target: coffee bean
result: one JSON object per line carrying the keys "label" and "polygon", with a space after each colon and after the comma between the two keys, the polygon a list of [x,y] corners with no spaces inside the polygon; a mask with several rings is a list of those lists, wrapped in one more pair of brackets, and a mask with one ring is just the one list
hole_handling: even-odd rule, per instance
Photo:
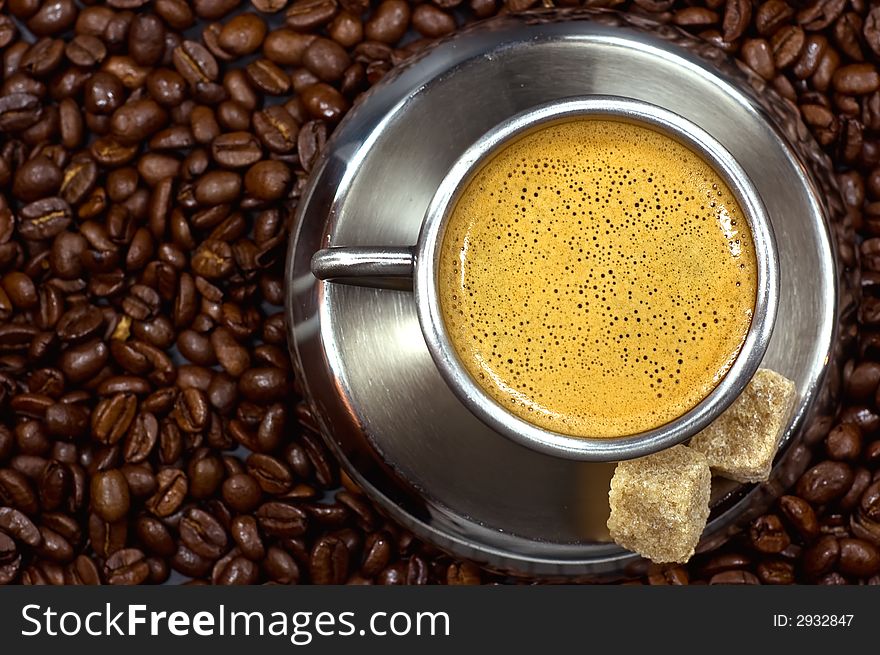
{"label": "coffee bean", "polygon": [[249,168],[244,177],[244,184],[247,195],[262,201],[272,201],[282,198],[292,183],[292,174],[290,168],[282,162],[269,160],[258,162]]}
{"label": "coffee bean", "polygon": [[254,129],[257,136],[266,148],[275,153],[283,154],[293,151],[297,145],[297,137],[299,130],[299,126],[292,116],[280,106],[273,106],[254,114],[253,119]]}
{"label": "coffee bean", "polygon": [[115,585],[135,585],[143,583],[149,576],[150,571],[143,552],[135,548],[117,550],[107,560],[104,573],[108,584]]}
{"label": "coffee bean", "polygon": [[349,556],[348,551],[343,542],[336,538],[324,536],[320,538],[315,544],[311,552],[309,562],[309,574],[313,583],[318,584],[343,584],[347,578],[349,563]]}
{"label": "coffee bean", "polygon": [[239,512],[248,512],[252,510],[259,504],[261,497],[261,489],[256,480],[249,475],[240,473],[231,476],[224,481],[222,487],[222,493],[224,500],[228,503],[230,507]]}
{"label": "coffee bean", "polygon": [[804,552],[803,561],[804,571],[811,577],[816,578],[830,571],[837,563],[840,553],[840,547],[838,539],[831,535],[825,535],[819,539],[816,543]]}
{"label": "coffee bean", "polygon": [[219,74],[219,67],[213,55],[202,45],[194,41],[186,40],[174,50],[172,59],[175,69],[193,87],[215,81]]}
{"label": "coffee bean", "polygon": [[259,161],[262,156],[262,149],[256,138],[248,132],[232,132],[216,137],[211,144],[212,155],[215,161],[222,166],[228,168],[239,168],[249,166]]}
{"label": "coffee bean", "polygon": [[298,31],[307,31],[321,26],[330,21],[338,10],[337,0],[295,0],[285,14],[286,24],[291,28]]}
{"label": "coffee bean", "polygon": [[95,439],[106,445],[114,445],[125,435],[131,425],[137,410],[137,398],[131,394],[120,393],[102,400],[94,410],[91,421],[92,434]]}
{"label": "coffee bean", "polygon": [[256,520],[251,516],[237,516],[231,523],[230,530],[232,537],[241,553],[250,559],[256,561],[262,561],[266,556],[265,548],[261,538]]}
{"label": "coffee bean", "polygon": [[36,240],[46,240],[54,238],[69,226],[72,220],[72,213],[69,205],[60,197],[50,197],[37,200],[23,207],[20,213],[21,223],[19,227],[19,232],[25,239]]}
{"label": "coffee bean", "polygon": [[474,585],[479,584],[481,580],[479,569],[473,564],[469,562],[452,563],[448,566],[446,574],[446,583],[452,585]]}
{"label": "coffee bean", "polygon": [[178,469],[172,468],[163,468],[157,475],[158,488],[156,492],[147,502],[147,508],[157,517],[166,517],[174,513],[180,506],[184,500],[188,489],[188,482],[184,473]]}
{"label": "coffee bean", "polygon": [[869,94],[880,88],[880,74],[872,64],[852,64],[839,68],[834,74],[832,80],[833,87],[838,93],[860,95]]}
{"label": "coffee bean", "polygon": [[853,476],[852,470],[846,463],[826,461],[815,466],[806,472],[797,483],[796,489],[799,496],[814,504],[823,504],[831,501],[843,495],[852,482]]}
{"label": "coffee bean", "polygon": [[742,55],[744,60],[748,66],[766,80],[770,80],[775,76],[776,72],[773,53],[771,45],[765,39],[746,39],[742,46]]}
{"label": "coffee bean", "polygon": [[242,556],[238,555],[226,561],[220,561],[215,569],[212,578],[214,584],[225,585],[248,585],[253,584],[257,581],[259,573],[257,566],[253,561]]}
{"label": "coffee bean", "polygon": [[752,3],[748,0],[729,0],[725,3],[725,7],[722,24],[722,34],[725,41],[732,42],[739,38],[745,31],[748,26],[752,16]]}
{"label": "coffee bean", "polygon": [[266,59],[259,59],[247,65],[245,69],[248,78],[252,84],[264,93],[271,95],[282,95],[286,93],[290,86],[290,80],[283,70],[270,60]]}
{"label": "coffee bean", "polygon": [[803,538],[808,541],[813,539],[819,534],[819,526],[817,518],[814,511],[808,502],[796,496],[787,495],[779,498],[779,507],[785,517]]}
{"label": "coffee bean", "polygon": [[860,539],[843,538],[839,540],[840,557],[839,566],[841,574],[865,578],[880,572],[880,549],[871,543]]}
{"label": "coffee bean", "polygon": [[91,546],[99,557],[106,558],[113,553],[125,547],[127,536],[127,525],[125,521],[119,521],[115,523],[106,523],[95,514],[90,514],[88,528]]}
{"label": "coffee bean", "polygon": [[17,541],[33,548],[39,547],[42,541],[42,535],[32,521],[23,513],[18,510],[11,507],[0,507],[0,534],[8,534]]}
{"label": "coffee bean", "polygon": [[24,475],[12,468],[0,469],[0,503],[4,506],[17,509],[28,515],[35,515],[39,510],[38,498],[31,483]]}
{"label": "coffee bean", "polygon": [[830,459],[842,461],[853,461],[857,459],[861,452],[862,443],[861,432],[854,424],[844,423],[833,428],[826,438],[826,450]]}
{"label": "coffee bean", "polygon": [[139,539],[149,551],[163,557],[169,557],[175,552],[176,548],[173,537],[167,527],[160,520],[147,516],[140,516],[135,523],[135,528]]}
{"label": "coffee bean", "polygon": [[779,560],[768,560],[760,563],[757,567],[757,573],[758,577],[763,584],[776,585],[787,585],[795,583],[795,574],[794,567],[791,563]]}
{"label": "coffee bean", "polygon": [[295,559],[289,554],[283,550],[275,546],[270,546],[262,565],[269,579],[280,584],[294,584],[298,583],[300,576],[299,567]]}
{"label": "coffee bean", "polygon": [[206,393],[200,389],[194,388],[186,388],[178,397],[173,413],[174,419],[181,430],[188,433],[197,433],[203,431],[209,419],[209,406]]}
{"label": "coffee bean", "polygon": [[[263,504],[256,511],[256,518],[261,531],[267,535],[277,537],[298,537],[305,534],[308,524],[307,516],[304,511],[288,503],[271,501]],[[224,497],[229,501],[226,497],[226,485],[224,482]],[[230,480],[238,477],[234,476]]]}
{"label": "coffee bean", "polygon": [[385,43],[393,43],[399,40],[404,35],[411,16],[409,5],[402,0],[383,0],[365,24],[365,34],[368,39]]}
{"label": "coffee bean", "polygon": [[[340,11],[327,28],[329,36],[340,45],[345,48],[350,48],[363,40],[364,34],[364,30],[363,23],[359,15],[345,11]],[[300,65],[301,58],[289,63],[292,65]]]}
{"label": "coffee bean", "polygon": [[130,499],[128,485],[124,475],[117,469],[95,473],[91,480],[91,490],[92,510],[107,522],[111,523],[126,517],[130,507]]}
{"label": "coffee bean", "polygon": [[47,196],[54,196],[58,191],[63,180],[61,168],[45,156],[37,156],[23,163],[14,173],[12,192],[16,197],[25,202],[32,202]]}
{"label": "coffee bean", "polygon": [[225,551],[228,539],[224,528],[215,518],[205,511],[193,508],[186,511],[180,521],[179,528],[180,536],[184,544],[195,553],[207,559],[214,560],[218,559]]}
{"label": "coffee bean", "polygon": [[454,17],[431,4],[423,4],[416,7],[412,14],[412,26],[423,36],[429,38],[437,38],[452,33],[456,27],[456,23]]}
{"label": "coffee bean", "polygon": [[224,25],[219,35],[219,45],[225,50],[231,54],[239,56],[251,54],[260,47],[267,33],[267,25],[261,17],[255,14],[246,13],[237,16]]}
{"label": "coffee bean", "polygon": [[255,453],[248,456],[246,462],[248,473],[254,478],[265,493],[272,495],[281,495],[289,491],[293,484],[293,477],[291,472],[283,462],[268,455]]}
{"label": "coffee bean", "polygon": [[334,41],[326,38],[318,38],[313,40],[303,54],[301,63],[320,79],[326,82],[338,81],[352,62],[344,48]]}
{"label": "coffee bean", "polygon": [[231,171],[211,171],[200,177],[195,188],[195,200],[202,205],[213,205],[231,202],[239,197],[241,186],[241,178],[238,174]]}
{"label": "coffee bean", "polygon": [[760,584],[760,580],[752,573],[745,571],[728,571],[714,575],[709,581],[709,585],[755,585]]}

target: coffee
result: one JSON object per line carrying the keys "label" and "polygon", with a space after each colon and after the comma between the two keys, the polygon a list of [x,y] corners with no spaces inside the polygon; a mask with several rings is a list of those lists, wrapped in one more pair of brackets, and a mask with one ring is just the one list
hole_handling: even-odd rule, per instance
{"label": "coffee", "polygon": [[755,308],[757,265],[751,231],[732,192],[712,167],[686,146],[648,127],[616,120],[584,118],[544,126],[504,147],[478,171],[462,192],[448,220],[439,261],[440,304],[451,344],[475,382],[508,411],[539,427],[574,436],[613,437],[639,433],[671,421],[697,405],[721,381],[742,347]]}

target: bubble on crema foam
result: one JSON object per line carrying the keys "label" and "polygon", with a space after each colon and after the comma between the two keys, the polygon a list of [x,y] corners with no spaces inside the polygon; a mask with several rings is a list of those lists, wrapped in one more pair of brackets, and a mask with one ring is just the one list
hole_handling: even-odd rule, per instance
{"label": "bubble on crema foam", "polygon": [[731,365],[749,327],[756,291],[756,266],[750,230],[732,193],[708,164],[684,146],[646,127],[606,120],[575,120],[540,129],[506,148],[481,169],[460,198],[447,227],[440,264],[441,304],[450,338],[468,370],[496,400],[522,418],[546,428],[581,436],[619,436],[654,428],[686,412],[710,392]]}

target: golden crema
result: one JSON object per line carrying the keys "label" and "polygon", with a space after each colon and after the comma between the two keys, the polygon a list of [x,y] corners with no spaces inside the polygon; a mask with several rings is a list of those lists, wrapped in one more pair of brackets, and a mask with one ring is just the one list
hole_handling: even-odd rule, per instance
{"label": "golden crema", "polygon": [[447,332],[462,363],[480,387],[512,414],[543,428],[575,436],[614,437],[642,432],[669,422],[695,406],[721,381],[739,352],[750,325],[756,297],[757,266],[751,232],[734,195],[712,167],[690,149],[650,128],[609,119],[576,119],[541,128],[509,144],[485,164],[465,188],[451,214],[443,237],[438,272],[440,303]]}

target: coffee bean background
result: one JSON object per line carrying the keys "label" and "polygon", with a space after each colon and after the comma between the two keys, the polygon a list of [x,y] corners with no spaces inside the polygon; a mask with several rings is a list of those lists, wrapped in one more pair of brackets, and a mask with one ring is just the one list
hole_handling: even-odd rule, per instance
{"label": "coffee bean background", "polygon": [[610,7],[681,27],[737,57],[797,106],[816,139],[832,158],[858,238],[863,276],[857,353],[844,369],[845,406],[794,489],[725,546],[682,567],[660,568],[641,583],[660,584],[880,584],[880,81],[880,8],[865,0],[429,0],[251,0],[90,0],[0,0],[0,583],[65,584],[218,583],[476,584],[509,581],[438,552],[384,518],[341,472],[317,435],[290,370],[283,313],[283,264],[290,218],[308,174],[334,127],[367,88],[433,40],[494,14],[570,6]]}

